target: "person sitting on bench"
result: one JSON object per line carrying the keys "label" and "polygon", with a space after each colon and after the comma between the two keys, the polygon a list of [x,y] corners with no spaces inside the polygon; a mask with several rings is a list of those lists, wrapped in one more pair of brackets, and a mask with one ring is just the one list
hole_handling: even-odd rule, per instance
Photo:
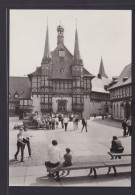
{"label": "person sitting on bench", "polygon": [[[70,153],[71,150],[68,148],[66,148],[66,154],[64,154],[64,160],[66,161],[63,162],[63,166],[67,167],[72,165],[71,159],[72,161],[72,155]],[[62,173],[62,176],[65,172],[64,170]],[[66,173],[69,174],[69,171]]]}
{"label": "person sitting on bench", "polygon": [[[57,146],[58,142],[55,140],[53,140],[52,143],[53,144],[49,147],[48,152],[48,161],[45,161],[45,164],[46,168],[55,168],[61,165],[60,159],[61,155],[61,151],[59,147]],[[59,177],[59,171],[56,171],[56,175],[58,179]],[[53,176],[50,171],[49,172],[48,176]]]}
{"label": "person sitting on bench", "polygon": [[[122,145],[120,140],[118,140],[117,136],[113,136],[112,145],[110,149],[110,152],[118,153],[122,153],[124,151],[124,147]],[[121,157],[122,156],[119,156],[119,160]],[[116,155],[115,160],[117,157]],[[113,160],[113,157],[112,158]]]}

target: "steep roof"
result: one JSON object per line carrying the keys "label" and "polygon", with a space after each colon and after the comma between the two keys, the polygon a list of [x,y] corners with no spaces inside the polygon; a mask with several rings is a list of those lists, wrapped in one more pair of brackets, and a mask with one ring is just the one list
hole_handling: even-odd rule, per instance
{"label": "steep roof", "polygon": [[78,39],[78,35],[77,28],[75,34],[75,39],[74,52],[74,58],[75,62],[79,62],[77,61],[81,59],[80,54],[79,43]]}
{"label": "steep roof", "polygon": [[14,93],[15,95],[16,91],[19,96],[19,98],[26,99],[31,99],[31,85],[30,81],[28,77],[16,77],[12,76],[10,77],[9,78],[9,91],[11,95],[10,100],[11,101],[15,100],[16,101],[15,97],[14,99]]}
{"label": "steep roof", "polygon": [[49,35],[48,30],[48,26],[47,24],[46,37],[45,42],[44,55],[42,61],[43,63],[46,59],[51,58],[50,50],[49,45]]}
{"label": "steep roof", "polygon": [[40,67],[36,67],[36,71],[32,72],[33,73],[28,74],[28,78],[30,76],[41,76],[41,65]]}
{"label": "steep roof", "polygon": [[94,78],[96,76],[93,75],[89,72],[83,67],[83,76],[89,76]]}
{"label": "steep roof", "polygon": [[[132,82],[131,79],[131,64],[130,64],[126,66],[125,67],[117,79],[117,83],[111,86],[108,90],[109,90],[122,86],[129,84]],[[123,81],[124,76],[125,77],[127,77],[126,81]]]}
{"label": "steep roof", "polygon": [[108,93],[107,92],[104,87],[104,86],[109,84],[111,81],[111,79],[103,77],[101,79],[97,77],[96,76],[93,80],[92,78],[92,91],[104,93]]}
{"label": "steep roof", "polygon": [[103,61],[101,56],[101,60],[99,70],[98,76],[101,77],[103,77],[108,78],[107,74],[105,72]]}

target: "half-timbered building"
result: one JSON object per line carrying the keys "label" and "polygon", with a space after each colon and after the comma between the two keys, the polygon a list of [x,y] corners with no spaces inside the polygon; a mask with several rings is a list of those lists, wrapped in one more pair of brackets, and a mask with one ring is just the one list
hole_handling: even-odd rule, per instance
{"label": "half-timbered building", "polygon": [[90,112],[91,116],[96,115],[100,115],[108,113],[109,114],[111,113],[110,104],[110,94],[108,90],[107,92],[107,87],[110,82],[111,82],[111,78],[110,80],[105,72],[105,70],[102,58],[101,56],[101,60],[98,74],[97,75],[92,81],[92,89],[90,99]]}
{"label": "half-timbered building", "polygon": [[132,93],[132,89],[131,72],[131,64],[130,64],[126,66],[125,67],[119,76],[120,77],[114,77],[112,82],[111,82],[109,86],[110,86],[108,90],[110,91],[110,95],[111,107],[112,108],[111,110],[112,118],[114,119],[118,119],[123,120],[121,119],[126,118],[128,119],[131,115],[131,107]]}
{"label": "half-timbered building", "polygon": [[9,112],[10,116],[19,115],[20,118],[24,118],[23,117],[27,112],[31,112],[33,108],[32,104],[31,93],[31,85],[30,81],[28,77],[11,77],[13,76],[9,77]]}
{"label": "half-timbered building", "polygon": [[45,45],[44,53],[42,61],[40,66],[35,69],[37,70],[32,73],[28,74],[31,84],[31,93],[33,101],[33,107],[34,105],[33,112],[37,111],[39,113],[45,114],[49,114],[54,112],[63,113],[72,113],[89,118],[90,116],[90,104],[91,84],[91,80],[95,77],[85,69],[83,62],[81,58],[80,53],[77,28],[75,34],[74,54],[72,55],[69,51],[64,44],[64,28],[61,24],[57,28],[57,46],[51,53],[49,47],[49,39],[48,28],[47,26]]}

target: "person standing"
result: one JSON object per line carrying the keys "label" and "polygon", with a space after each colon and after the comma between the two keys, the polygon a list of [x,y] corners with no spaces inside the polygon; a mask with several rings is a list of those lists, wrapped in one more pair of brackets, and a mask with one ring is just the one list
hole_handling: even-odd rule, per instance
{"label": "person standing", "polygon": [[127,135],[131,136],[132,134],[132,124],[131,117],[129,117],[129,119],[127,121],[128,130]]}
{"label": "person standing", "polygon": [[17,161],[17,157],[20,150],[21,148],[21,162],[24,162],[24,153],[25,143],[23,141],[24,136],[23,133],[23,128],[20,128],[19,133],[17,135],[17,151],[14,156]]}
{"label": "person standing", "polygon": [[67,128],[69,120],[67,116],[65,116],[63,121],[65,128],[65,133],[67,130]]}
{"label": "person standing", "polygon": [[126,136],[126,130],[127,126],[126,119],[125,117],[124,120],[122,122],[122,127],[124,131],[123,132],[123,136]]}
{"label": "person standing", "polygon": [[28,126],[24,126],[24,131],[23,136],[24,134],[23,141],[26,145],[27,143],[28,153],[30,158],[32,156],[31,153],[30,141],[30,137],[33,137],[31,136],[30,136],[28,130]]}
{"label": "person standing", "polygon": [[[48,151],[47,161],[45,161],[45,164],[46,168],[53,168],[57,167],[61,165],[60,159],[61,155],[61,151],[59,147],[58,146],[57,147],[58,143],[55,139],[54,141],[53,139],[52,144],[53,145],[49,146]],[[56,171],[57,180],[59,180],[59,171]],[[48,176],[52,176],[50,171],[48,175]]]}
{"label": "person standing", "polygon": [[58,128],[59,122],[59,120],[57,116],[56,116],[55,120],[56,124],[56,128]]}
{"label": "person standing", "polygon": [[82,129],[82,131],[80,132],[82,132],[85,126],[86,133],[87,131],[87,122],[83,117],[82,122],[82,126],[83,124]]}
{"label": "person standing", "polygon": [[61,116],[61,120],[60,118],[62,128],[64,128],[64,117],[62,113]]}
{"label": "person standing", "polygon": [[75,117],[74,116],[72,122],[73,120],[73,130],[77,130],[76,129]]}
{"label": "person standing", "polygon": [[78,121],[79,123],[78,115],[75,119],[75,130],[76,130],[80,129],[78,127]]}
{"label": "person standing", "polygon": [[50,116],[49,118],[49,130],[53,129],[52,128],[52,121]]}
{"label": "person standing", "polygon": [[53,116],[51,120],[52,126],[52,130],[55,130],[55,118]]}

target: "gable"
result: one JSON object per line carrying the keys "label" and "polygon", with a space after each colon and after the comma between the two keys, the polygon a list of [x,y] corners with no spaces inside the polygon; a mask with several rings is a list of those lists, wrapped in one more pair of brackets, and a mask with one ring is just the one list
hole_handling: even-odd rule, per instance
{"label": "gable", "polygon": [[[61,78],[67,78],[72,77],[71,70],[71,66],[73,62],[73,56],[69,51],[64,45],[65,44],[59,44],[53,52],[51,52],[52,56],[53,72],[53,73],[52,77]],[[59,52],[62,53],[61,51],[65,52],[64,53],[64,57],[60,57],[59,54]]]}

